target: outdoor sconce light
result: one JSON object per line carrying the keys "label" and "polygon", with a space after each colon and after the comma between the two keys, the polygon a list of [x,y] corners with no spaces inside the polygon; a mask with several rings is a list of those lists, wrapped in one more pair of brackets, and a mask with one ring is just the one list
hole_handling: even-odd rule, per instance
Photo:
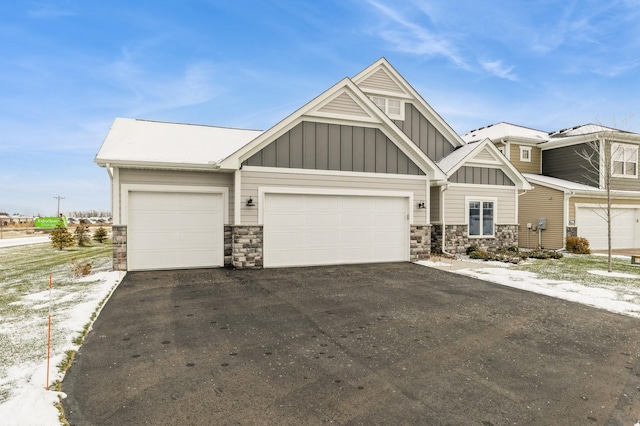
{"label": "outdoor sconce light", "polygon": [[251,197],[247,200],[246,205],[247,207],[251,207],[255,206],[255,205],[252,198]]}
{"label": "outdoor sconce light", "polygon": [[417,208],[420,209],[425,209],[426,207],[425,202],[423,201],[419,201],[421,202],[418,202]]}

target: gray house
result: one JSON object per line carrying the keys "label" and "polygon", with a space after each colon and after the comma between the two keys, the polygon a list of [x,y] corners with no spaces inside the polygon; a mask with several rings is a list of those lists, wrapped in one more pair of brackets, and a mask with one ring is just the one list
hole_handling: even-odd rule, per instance
{"label": "gray house", "polygon": [[114,241],[114,269],[135,270],[232,266],[239,268],[276,267],[419,260],[434,251],[461,252],[470,244],[489,247],[517,244],[518,193],[531,188],[524,177],[489,140],[467,145],[383,57],[357,75],[342,80],[266,131],[260,131],[116,118],[94,162],[108,170],[111,183]]}

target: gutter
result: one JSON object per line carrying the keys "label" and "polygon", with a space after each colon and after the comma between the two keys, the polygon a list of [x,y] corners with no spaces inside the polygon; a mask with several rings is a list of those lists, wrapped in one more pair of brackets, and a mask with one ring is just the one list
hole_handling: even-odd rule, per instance
{"label": "gutter", "polygon": [[197,164],[191,163],[178,163],[164,162],[142,161],[128,161],[105,159],[94,159],[94,162],[101,167],[125,167],[145,169],[160,169],[183,170],[221,170],[220,162],[216,161],[211,161],[207,163],[201,163]]}

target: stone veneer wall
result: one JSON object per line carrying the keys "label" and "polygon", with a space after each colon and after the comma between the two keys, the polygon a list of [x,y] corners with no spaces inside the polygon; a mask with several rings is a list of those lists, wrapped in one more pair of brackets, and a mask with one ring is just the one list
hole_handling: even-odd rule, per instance
{"label": "stone veneer wall", "polygon": [[[495,238],[468,238],[468,225],[445,225],[445,231],[444,236],[445,246],[444,248],[447,253],[454,254],[462,254],[466,252],[466,248],[472,245],[477,246],[482,249],[493,249],[504,248],[518,245],[518,225],[495,225]],[[433,246],[432,251],[436,252]],[[432,241],[435,239],[432,236]]]}
{"label": "stone veneer wall", "polygon": [[431,226],[431,253],[436,254],[442,254],[442,225],[437,224]]}
{"label": "stone veneer wall", "polygon": [[412,225],[410,231],[410,260],[415,261],[428,259],[431,251],[431,225]]}
{"label": "stone veneer wall", "polygon": [[113,261],[112,263],[114,271],[127,271],[127,225],[113,225],[112,228],[113,256]]}
{"label": "stone veneer wall", "polygon": [[228,225],[224,225],[224,266],[233,266],[233,254],[232,250],[233,238],[232,240],[233,231],[232,226]]}
{"label": "stone veneer wall", "polygon": [[[231,265],[236,268],[241,269],[257,269],[263,267],[263,229],[262,225],[232,225],[228,227],[231,228]],[[225,242],[225,255],[226,253],[226,240]]]}

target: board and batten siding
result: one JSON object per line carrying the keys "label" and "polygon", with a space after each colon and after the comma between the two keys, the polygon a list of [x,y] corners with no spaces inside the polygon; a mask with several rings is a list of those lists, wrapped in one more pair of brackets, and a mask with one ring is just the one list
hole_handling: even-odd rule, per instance
{"label": "board and batten siding", "polygon": [[541,244],[546,249],[560,249],[564,247],[564,230],[565,226],[564,211],[564,193],[558,190],[537,185],[532,189],[523,194],[518,197],[519,246],[527,248],[536,248],[538,245],[538,233],[534,232],[527,228],[527,224],[537,225],[538,219],[544,217],[547,221],[547,229],[541,232]]}
{"label": "board and batten siding", "polygon": [[501,170],[496,168],[492,168],[469,166],[461,166],[450,178],[450,182],[456,183],[490,185],[515,186],[514,182]]}
{"label": "board and batten siding", "polygon": [[579,155],[585,150],[589,154],[593,153],[595,160],[600,155],[587,143],[583,143],[562,147],[542,151],[542,175],[554,177],[592,186],[598,186],[595,182],[599,182],[598,171],[593,169],[589,164],[590,163]]}
{"label": "board and batten siding", "polygon": [[[523,145],[511,143],[510,146],[510,162],[522,173],[541,174],[542,154],[540,148],[528,145]],[[527,147],[531,148],[531,161],[520,161],[520,147]]]}
{"label": "board and batten siding", "polygon": [[489,198],[493,198],[497,199],[497,216],[495,220],[495,224],[500,225],[517,224],[516,212],[517,192],[516,187],[492,186],[479,186],[459,184],[450,184],[449,188],[444,193],[444,213],[445,225],[462,225],[466,223],[467,208],[466,201],[466,197],[472,197],[480,200]]}
{"label": "board and batten siding", "polygon": [[[170,185],[185,186],[220,187],[224,187],[229,189],[229,217],[231,221],[234,216],[234,205],[233,201],[234,187],[234,177],[232,173],[210,172],[186,171],[163,170],[135,169],[119,168],[119,181],[120,185],[127,184]],[[118,195],[122,194],[121,186],[118,190]],[[122,206],[122,199],[120,198],[119,206]]]}
{"label": "board and batten siding", "polygon": [[395,124],[433,161],[436,162],[450,154],[455,149],[454,145],[450,142],[429,122],[427,118],[423,116],[413,104],[407,102],[405,105],[405,120],[394,120]]}
{"label": "board and batten siding", "polygon": [[307,188],[340,189],[353,189],[387,191],[411,191],[414,195],[413,213],[414,217],[414,224],[420,225],[427,224],[427,209],[417,209],[417,203],[421,201],[427,202],[427,178],[389,178],[373,176],[369,177],[357,176],[334,175],[296,173],[281,173],[269,171],[243,170],[241,178],[241,200],[252,198],[257,205],[250,208],[241,202],[241,224],[246,225],[258,224],[258,191],[260,187]]}
{"label": "board and batten siding", "polygon": [[255,166],[340,171],[382,173],[416,175],[424,175],[417,165],[412,161],[379,129],[346,125],[319,123],[306,121],[300,123],[245,161],[242,165]]}

